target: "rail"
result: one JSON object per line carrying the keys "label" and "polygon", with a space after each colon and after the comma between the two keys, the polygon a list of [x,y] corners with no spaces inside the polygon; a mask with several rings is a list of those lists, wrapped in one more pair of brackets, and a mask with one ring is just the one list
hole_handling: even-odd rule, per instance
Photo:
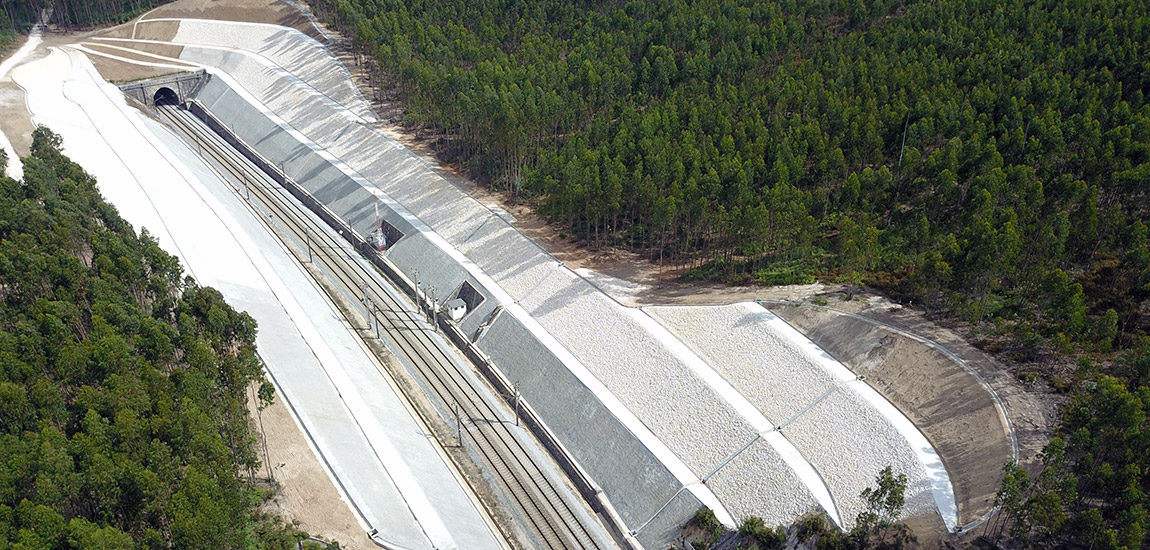
{"label": "rail", "polygon": [[[381,322],[391,327],[386,336],[398,348],[442,406],[457,408],[459,444],[468,443],[486,464],[544,548],[603,548],[594,533],[599,525],[587,526],[540,466],[536,464],[508,422],[495,421],[501,414],[465,374],[449,352],[435,343],[425,331],[406,330],[412,321],[411,313],[361,262],[334,251],[345,249],[337,237],[319,227],[309,227],[310,220],[300,207],[301,203],[350,242],[359,259],[365,259],[410,295],[420,295],[410,282],[353,229],[269,161],[254,151],[198,103],[190,102],[189,112],[166,106],[158,110],[238,179],[256,182],[244,192],[256,194],[262,203],[280,213],[278,218],[299,239],[317,243],[309,252],[323,263],[336,282],[354,294],[361,292],[364,316],[378,328]],[[572,477],[580,495],[601,518],[603,524],[613,527],[617,517],[613,518],[600,493],[529,407],[521,407],[522,419],[534,434],[548,434],[539,438],[549,452]],[[478,368],[506,400],[509,386],[482,352],[474,348],[452,323],[441,318],[437,324]],[[278,183],[297,200],[298,204],[261,182]],[[607,531],[617,539],[617,527]]]}

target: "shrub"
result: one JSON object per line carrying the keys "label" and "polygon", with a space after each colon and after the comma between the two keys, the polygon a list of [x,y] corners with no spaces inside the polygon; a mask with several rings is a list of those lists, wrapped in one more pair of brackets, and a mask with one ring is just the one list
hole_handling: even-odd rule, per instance
{"label": "shrub", "polygon": [[714,513],[710,508],[703,506],[697,512],[694,521],[697,527],[711,535],[712,537],[717,538],[721,533],[721,525]]}
{"label": "shrub", "polygon": [[816,513],[809,513],[801,517],[796,523],[797,531],[797,535],[800,541],[807,542],[813,537],[824,534],[830,529],[830,525],[824,513],[818,512]]}
{"label": "shrub", "polygon": [[763,519],[755,516],[748,516],[739,528],[739,534],[752,539],[757,545],[760,550],[771,550],[782,549],[785,545],[786,538],[785,531],[781,528],[775,528],[766,525]]}

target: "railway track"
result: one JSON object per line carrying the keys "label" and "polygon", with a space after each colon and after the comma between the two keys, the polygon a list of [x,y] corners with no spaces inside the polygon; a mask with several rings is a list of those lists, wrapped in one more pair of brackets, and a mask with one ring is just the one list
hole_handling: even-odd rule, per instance
{"label": "railway track", "polygon": [[301,243],[306,242],[310,259],[323,264],[336,283],[361,299],[367,318],[373,318],[394,345],[395,351],[405,356],[442,407],[456,411],[460,444],[469,443],[510,503],[517,508],[523,529],[529,532],[530,542],[542,548],[612,548],[593,534],[607,532],[588,512],[578,513],[569,502],[575,492],[559,487],[536,461],[539,452],[529,452],[522,440],[523,432],[508,416],[508,411],[485,397],[492,393],[463,372],[468,366],[451,350],[431,336],[431,326],[383,284],[381,273],[355,257],[357,253],[328,227],[324,227],[287,191],[188,111],[173,105],[157,105],[161,117],[199,148],[201,155],[246,187],[235,191],[260,202]]}

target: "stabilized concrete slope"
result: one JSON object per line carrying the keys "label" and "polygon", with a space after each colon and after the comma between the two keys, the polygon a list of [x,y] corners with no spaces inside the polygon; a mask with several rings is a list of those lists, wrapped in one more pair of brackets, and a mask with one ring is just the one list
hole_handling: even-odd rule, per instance
{"label": "stabilized concrete slope", "polygon": [[[172,41],[182,46],[180,61],[212,68],[216,76],[195,99],[262,155],[308,188],[312,195],[364,237],[374,231],[377,206],[391,235],[385,257],[406,277],[440,302],[460,296],[470,305],[458,328],[512,381],[608,497],[629,529],[648,545],[661,546],[700,504],[711,506],[727,524],[754,513],[772,523],[785,523],[806,510],[822,507],[839,525],[850,526],[863,505],[858,494],[888,464],[911,479],[908,501],[911,515],[937,509],[950,529],[957,521],[949,478],[930,445],[903,415],[847,370],[776,317],[750,314],[749,305],[681,311],[628,308],[553,258],[486,207],[437,176],[416,157],[370,127],[370,111],[331,74],[343,74],[335,60],[306,35],[276,27],[181,20]],[[720,331],[704,339],[697,336],[707,328]]]}
{"label": "stabilized concrete slope", "polygon": [[[916,424],[939,451],[950,472],[956,495],[960,523],[964,525],[976,521],[993,508],[994,498],[1002,478],[1002,469],[986,466],[1002,464],[1011,454],[1010,428],[991,396],[973,375],[937,349],[923,342],[900,336],[888,328],[847,314],[825,315],[808,306],[771,305],[772,309],[857,373],[865,375],[878,390]],[[911,357],[919,368],[907,369],[895,357]]]}

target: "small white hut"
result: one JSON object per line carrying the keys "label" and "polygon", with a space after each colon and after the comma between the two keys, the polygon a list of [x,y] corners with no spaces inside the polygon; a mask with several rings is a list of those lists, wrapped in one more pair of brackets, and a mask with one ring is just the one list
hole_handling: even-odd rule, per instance
{"label": "small white hut", "polygon": [[444,306],[444,311],[452,321],[459,321],[467,312],[467,305],[465,301],[459,298],[455,298],[447,302]]}

